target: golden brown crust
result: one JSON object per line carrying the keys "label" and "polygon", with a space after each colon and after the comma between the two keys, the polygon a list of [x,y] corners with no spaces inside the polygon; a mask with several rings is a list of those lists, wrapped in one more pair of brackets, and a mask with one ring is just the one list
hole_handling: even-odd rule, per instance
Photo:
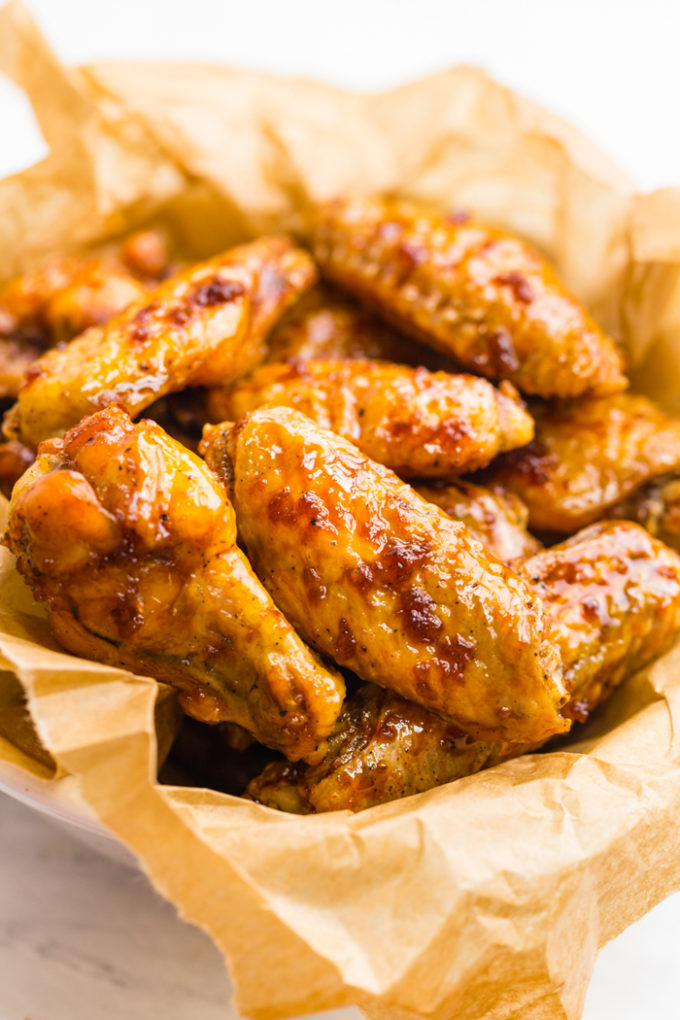
{"label": "golden brown crust", "polygon": [[367,683],[347,701],[329,742],[328,752],[319,764],[310,768],[280,762],[272,763],[248,785],[247,796],[270,807],[295,813],[323,812],[346,809],[357,811],[415,794],[464,777],[527,749],[503,742],[490,743],[472,740],[450,723],[389,691]]}
{"label": "golden brown crust", "polygon": [[605,516],[615,505],[651,478],[680,468],[680,421],[667,415],[645,396],[626,393],[604,398],[591,398],[559,405],[536,405],[531,408],[536,424],[536,436],[529,446],[506,455],[489,471],[489,476],[518,494],[529,507],[531,528],[538,530],[570,534]]}
{"label": "golden brown crust", "polygon": [[63,439],[43,444],[36,463],[16,486],[11,505],[7,544],[18,557],[18,567],[39,599],[45,601],[54,635],[71,652],[155,677],[179,688],[185,711],[204,722],[235,721],[269,746],[309,761],[318,757],[340,711],[344,694],[342,678],[328,671],[298,637],[257,580],[236,542],[234,514],[219,482],[205,464],[147,420],[133,426],[124,410],[112,406],[84,420]]}
{"label": "golden brown crust", "polygon": [[325,358],[336,360],[375,359],[416,366],[422,365],[432,369],[445,369],[446,358],[408,337],[393,330],[376,316],[346,295],[331,286],[319,284],[301,298],[274,329],[270,337],[267,362],[304,361]]}
{"label": "golden brown crust", "polygon": [[239,519],[239,533],[262,580],[301,636],[362,678],[392,689],[451,720],[470,734],[483,739],[540,740],[567,727],[558,712],[564,697],[557,655],[544,638],[543,610],[528,584],[493,557],[456,522],[425,501],[387,469],[363,456],[355,447],[292,410],[279,408],[254,412],[227,435],[219,426],[208,429],[204,446],[212,465],[228,479]]}
{"label": "golden brown crust", "polygon": [[626,387],[621,352],[561,284],[552,269],[524,242],[499,230],[473,223],[454,221],[423,207],[405,201],[377,198],[332,201],[319,209],[312,230],[315,254],[325,276],[381,313],[400,329],[455,358],[467,368],[495,379],[510,379],[521,391],[546,397],[612,392]]}
{"label": "golden brown crust", "polygon": [[534,585],[553,624],[553,640],[560,653],[570,701],[563,713],[581,722],[627,676],[635,672],[666,651],[680,628],[680,557],[636,524],[624,521],[604,521],[590,526],[560,545],[544,550],[516,565],[518,571]]}
{"label": "golden brown crust", "polygon": [[298,295],[314,282],[315,270],[309,257],[284,237],[268,237],[242,246],[175,275],[108,324],[84,332],[64,350],[48,350],[33,367],[5,424],[5,433],[34,447],[45,438],[61,435],[88,413],[118,401],[134,416],[162,396],[189,386],[225,384],[254,367],[265,354],[265,337],[274,322]]}
{"label": "golden brown crust", "polygon": [[680,473],[672,473],[654,478],[636,490],[609,511],[608,516],[621,518],[634,521],[646,528],[650,533],[675,550],[680,552]]}
{"label": "golden brown crust", "polygon": [[533,423],[515,389],[508,383],[497,389],[486,380],[467,375],[453,375],[375,361],[320,360],[289,364],[265,364],[230,390],[209,390],[206,400],[207,418],[212,421],[237,420],[258,407],[286,406],[300,411],[318,424],[351,441],[368,456],[405,477],[448,478],[484,467],[500,452],[526,445],[533,436]]}
{"label": "golden brown crust", "polygon": [[455,483],[436,485],[416,485],[415,489],[423,498],[437,505],[451,517],[462,522],[474,538],[481,542],[499,559],[506,563],[538,552],[541,546],[538,540],[527,531],[528,509],[519,497],[499,485],[482,486],[459,478]]}

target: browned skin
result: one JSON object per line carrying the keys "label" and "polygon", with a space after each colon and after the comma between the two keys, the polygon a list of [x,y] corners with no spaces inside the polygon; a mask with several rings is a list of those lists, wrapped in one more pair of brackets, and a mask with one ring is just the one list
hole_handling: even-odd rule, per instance
{"label": "browned skin", "polygon": [[524,449],[507,454],[494,466],[489,475],[518,494],[529,507],[531,528],[538,530],[570,534],[607,515],[611,508],[652,478],[680,468],[680,420],[671,418],[646,397],[626,393],[610,397],[569,402],[562,406],[532,405],[536,426],[535,440]]}
{"label": "browned skin", "polygon": [[269,339],[268,362],[304,361],[325,358],[335,360],[376,359],[437,369],[442,368],[446,358],[391,328],[365,308],[331,286],[318,284],[294,306],[274,329]]}
{"label": "browned skin", "polygon": [[415,489],[424,499],[436,504],[455,520],[462,521],[471,535],[479,541],[502,562],[508,562],[537,552],[541,548],[538,540],[527,531],[528,509],[521,499],[499,485],[483,486],[460,479],[454,483],[435,485],[416,485]]}
{"label": "browned skin", "polygon": [[528,583],[489,554],[460,524],[423,499],[389,470],[365,457],[351,444],[290,409],[276,408],[254,412],[231,430],[218,426],[207,429],[203,448],[218,473],[230,483],[241,536],[254,565],[278,605],[306,640],[363,679],[387,687],[448,719],[479,739],[541,740],[568,727],[558,710],[565,699],[558,656],[546,639],[543,608]]}
{"label": "browned skin", "polygon": [[14,485],[25,471],[34,461],[35,453],[15,440],[10,440],[6,442],[0,442],[0,492],[9,499]]}
{"label": "browned skin", "polygon": [[[621,680],[666,651],[680,627],[680,558],[635,524],[608,522],[591,526],[566,544],[536,554],[519,568],[538,589],[553,624],[553,637],[562,656],[571,700],[563,712],[570,718],[583,722],[593,708],[602,702]],[[275,808],[303,813],[348,808],[354,811],[420,792],[470,774],[537,747],[503,742],[472,741],[440,718],[390,692],[367,684],[348,700],[328,744],[328,752],[322,761],[309,769],[274,762],[248,786],[250,797]]]}
{"label": "browned skin", "polygon": [[630,675],[666,651],[680,627],[680,557],[637,524],[625,521],[602,521],[590,526],[565,542],[526,559],[516,568],[535,587],[553,623],[553,637],[564,665],[565,681],[572,698],[563,713],[582,722],[625,676]]}
{"label": "browned skin", "polygon": [[252,369],[265,355],[265,335],[284,310],[315,280],[315,269],[309,256],[284,237],[268,237],[237,248],[184,271],[162,283],[143,300],[103,326],[90,328],[63,350],[49,350],[34,365],[4,426],[6,434],[34,447],[43,439],[61,435],[87,414],[116,400],[134,416],[163,395],[191,386],[225,384]]}
{"label": "browned skin", "polygon": [[84,420],[63,439],[44,443],[36,462],[14,490],[6,541],[36,597],[46,603],[51,627],[60,644],[73,653],[155,677],[179,688],[186,713],[204,722],[235,721],[262,742],[295,759],[318,759],[342,707],[344,681],[321,664],[277,609],[237,547],[234,513],[218,480],[204,463],[147,420],[133,426],[125,410],[113,406]]}
{"label": "browned skin", "polygon": [[207,418],[212,421],[236,420],[259,407],[287,406],[298,410],[324,428],[330,429],[353,443],[368,456],[406,477],[446,478],[484,468],[499,452],[526,445],[533,436],[533,423],[515,389],[508,382],[497,389],[485,379],[467,375],[454,375],[376,361],[319,360],[288,364],[265,364],[230,390],[209,390],[206,400]]}
{"label": "browned skin", "polygon": [[610,516],[636,521],[670,547],[680,551],[680,473],[673,473],[652,479],[623,500],[609,511]]}
{"label": "browned skin", "polygon": [[4,336],[0,335],[0,399],[15,398],[23,382],[25,374],[32,364],[42,354],[44,347],[40,337],[27,334],[22,336]]}
{"label": "browned skin", "polygon": [[325,276],[376,310],[404,332],[456,358],[465,367],[495,379],[509,379],[523,392],[549,397],[612,392],[626,387],[620,351],[577,301],[564,288],[546,262],[524,242],[499,230],[467,221],[449,219],[425,207],[394,199],[365,198],[334,201],[319,209],[312,228],[315,255]]}

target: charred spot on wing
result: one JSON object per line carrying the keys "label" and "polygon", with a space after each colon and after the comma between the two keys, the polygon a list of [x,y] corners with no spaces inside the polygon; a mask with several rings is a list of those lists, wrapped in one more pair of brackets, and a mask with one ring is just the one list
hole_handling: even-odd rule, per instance
{"label": "charred spot on wing", "polygon": [[198,285],[191,294],[187,303],[191,306],[206,308],[214,307],[231,302],[245,293],[245,286],[237,281],[225,279],[216,275],[212,280]]}

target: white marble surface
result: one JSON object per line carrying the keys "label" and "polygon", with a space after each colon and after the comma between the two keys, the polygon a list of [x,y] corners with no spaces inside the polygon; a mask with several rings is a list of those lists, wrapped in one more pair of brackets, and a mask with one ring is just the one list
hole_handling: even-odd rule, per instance
{"label": "white marble surface", "polygon": [[[192,58],[320,77],[351,87],[382,88],[456,62],[479,63],[505,82],[565,116],[586,131],[646,189],[680,183],[680,148],[676,126],[680,76],[677,41],[680,36],[680,4],[671,0],[572,0],[568,3],[527,0],[511,4],[498,0],[348,0],[337,6],[310,0],[247,0],[192,0],[190,5],[159,0],[27,0],[62,55],[73,63],[107,56]],[[0,1020],[230,1020],[229,986],[220,958],[206,936],[179,921],[173,910],[153,893],[143,877],[87,850],[36,813],[0,795]],[[680,1015],[680,896],[665,902],[601,953],[588,1001],[584,1020],[676,1020]],[[25,101],[13,87],[0,80],[0,176],[30,164],[45,152]]]}
{"label": "white marble surface", "polygon": [[[173,908],[160,898],[140,872],[113,862],[87,848],[35,811],[0,794],[0,1020],[195,1020],[237,1020],[230,1002],[230,985],[221,958],[206,935],[179,920]],[[676,1020],[680,1014],[679,895],[665,902],[602,951],[591,988],[583,1020]],[[360,1020],[356,1010],[341,1010],[325,1014],[326,1020]]]}

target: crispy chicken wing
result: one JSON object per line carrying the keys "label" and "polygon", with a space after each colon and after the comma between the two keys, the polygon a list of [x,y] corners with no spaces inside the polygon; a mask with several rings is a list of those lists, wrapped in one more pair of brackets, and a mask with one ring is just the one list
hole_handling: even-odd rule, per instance
{"label": "crispy chicken wing", "polygon": [[649,479],[680,468],[680,420],[673,419],[645,397],[626,393],[610,397],[569,402],[562,406],[541,405],[531,406],[537,427],[535,438],[528,447],[505,455],[491,470],[489,475],[518,494],[529,507],[531,528],[538,530],[570,534],[606,515],[608,511]]}
{"label": "crispy chicken wing", "polygon": [[546,397],[610,392],[625,388],[621,355],[616,346],[561,284],[546,262],[524,242],[495,228],[449,219],[417,204],[391,199],[367,198],[332,201],[319,209],[313,228],[314,251],[325,276],[377,310],[402,330],[457,359],[464,366],[494,379],[509,379],[525,392]]}
{"label": "crispy chicken wing", "polygon": [[680,557],[637,524],[625,521],[602,521],[590,526],[560,545],[544,550],[516,565],[518,572],[534,585],[553,624],[553,639],[564,665],[564,678],[571,700],[563,712],[571,718],[583,721],[625,676],[630,675],[667,650],[680,626]]}
{"label": "crispy chicken wing", "polygon": [[527,583],[493,557],[463,527],[398,479],[392,472],[362,455],[352,444],[318,427],[297,412],[284,408],[255,411],[231,430],[217,426],[207,429],[203,447],[212,465],[231,485],[241,536],[260,576],[279,606],[308,641],[365,680],[385,686],[451,720],[471,735],[485,739],[540,740],[567,727],[558,710],[566,699],[557,655],[546,638],[543,607]]}
{"label": "crispy chicken wing", "polygon": [[423,498],[437,505],[455,520],[461,521],[467,528],[471,535],[483,544],[501,561],[507,562],[538,552],[541,544],[527,531],[528,509],[519,497],[499,485],[483,486],[460,479],[453,483],[442,485],[416,485],[415,489]]}
{"label": "crispy chicken wing", "polygon": [[[553,624],[553,638],[561,654],[571,699],[563,711],[570,718],[583,722],[591,710],[606,698],[618,682],[666,651],[680,627],[680,558],[634,524],[608,522],[591,526],[565,544],[532,556],[519,568],[537,588]],[[326,757],[310,769],[281,762],[271,764],[248,787],[249,796],[270,806],[301,813],[347,808],[357,810],[429,789],[537,748],[533,745],[472,740],[444,720],[394,694],[368,684],[349,698],[330,738]]]}
{"label": "crispy chicken wing", "polygon": [[439,369],[447,359],[409,337],[395,331],[366,309],[341,292],[330,286],[319,284],[311,290],[293,307],[273,330],[269,342],[268,362],[304,361],[325,358],[334,360],[377,359],[418,366]]}
{"label": "crispy chicken wing", "polygon": [[301,412],[320,425],[349,440],[370,457],[404,476],[447,478],[486,466],[499,452],[526,445],[533,436],[533,422],[511,384],[503,384],[499,390],[485,380],[474,376],[433,373],[424,368],[415,369],[385,362],[320,360],[301,363],[264,365],[230,390],[213,390],[208,393],[206,407],[209,421],[237,420],[258,407],[288,406]]}
{"label": "crispy chicken wing", "polygon": [[640,524],[670,547],[680,551],[680,472],[654,478],[636,490],[609,511],[607,515],[634,521]]}
{"label": "crispy chicken wing", "polygon": [[34,446],[43,439],[61,435],[85,415],[112,402],[121,402],[134,417],[158,398],[188,386],[224,384],[253,368],[265,353],[265,335],[289,304],[314,281],[315,271],[309,256],[284,237],[268,237],[242,246],[177,274],[105,326],[89,329],[65,349],[47,351],[33,367],[15,406],[4,421],[6,434]]}
{"label": "crispy chicken wing", "polygon": [[524,752],[525,748],[510,743],[475,741],[451,723],[391,692],[367,683],[348,699],[328,744],[327,754],[320,763],[310,768],[281,761],[271,763],[247,787],[247,795],[252,799],[280,810],[303,814],[344,809],[356,811],[414,794],[464,777],[507,758]]}
{"label": "crispy chicken wing", "polygon": [[343,679],[327,669],[304,644],[273,603],[236,545],[234,513],[218,480],[204,463],[147,420],[133,426],[125,410],[112,406],[84,420],[62,439],[44,443],[36,462],[14,489],[6,541],[37,598],[46,602],[51,628],[62,645],[71,652],[155,677],[179,688],[186,713],[206,722],[233,721],[247,729],[261,741],[295,759],[315,760],[338,716],[344,696]]}

